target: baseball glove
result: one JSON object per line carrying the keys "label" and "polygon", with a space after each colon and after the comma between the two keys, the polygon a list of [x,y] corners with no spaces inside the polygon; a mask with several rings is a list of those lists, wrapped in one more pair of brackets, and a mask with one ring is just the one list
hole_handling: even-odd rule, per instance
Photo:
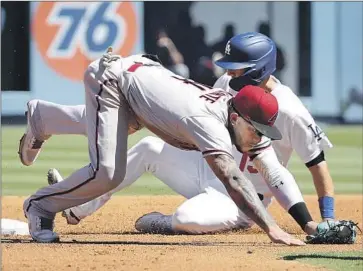
{"label": "baseball glove", "polygon": [[337,221],[325,221],[320,223],[317,228],[317,233],[314,235],[310,235],[306,237],[306,243],[311,244],[352,244],[355,242],[357,233],[357,227],[361,231],[356,222],[343,220],[339,220]]}

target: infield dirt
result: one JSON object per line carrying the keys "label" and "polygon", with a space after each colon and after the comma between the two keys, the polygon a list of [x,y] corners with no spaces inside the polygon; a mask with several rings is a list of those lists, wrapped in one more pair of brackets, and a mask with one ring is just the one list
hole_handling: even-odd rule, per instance
{"label": "infield dirt", "polygon": [[[281,245],[272,244],[267,236],[256,226],[249,230],[210,235],[183,235],[175,236],[138,234],[134,228],[134,223],[137,218],[145,213],[157,210],[164,213],[172,213],[178,205],[185,200],[179,196],[115,196],[103,208],[84,220],[78,226],[69,226],[61,216],[57,214],[56,223],[56,231],[60,234],[61,242],[56,244],[37,244],[32,242],[30,237],[16,236],[2,236],[2,270],[119,270],[299,270],[325,270],[324,268],[305,264],[295,261],[287,261],[282,259],[282,255],[291,254],[348,251],[362,251],[362,236],[360,232],[357,241],[354,245],[308,245],[304,247],[289,247]],[[348,196],[336,196],[336,218],[356,221],[362,227],[363,195],[350,195]],[[294,221],[275,201],[269,210],[282,228],[302,239],[306,237]],[[22,208],[24,197],[6,196],[2,198],[2,217],[26,221],[23,215]],[[318,220],[320,216],[316,196],[306,196],[305,199],[314,218]]]}

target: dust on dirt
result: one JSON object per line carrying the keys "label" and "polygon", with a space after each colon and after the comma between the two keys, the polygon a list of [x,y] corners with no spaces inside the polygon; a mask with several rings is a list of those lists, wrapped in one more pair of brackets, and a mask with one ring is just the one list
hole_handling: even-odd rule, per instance
{"label": "dust on dirt", "polygon": [[[179,196],[116,196],[101,209],[92,216],[85,219],[77,226],[67,225],[64,219],[58,214],[56,220],[56,230],[60,235],[62,243],[54,244],[38,244],[31,242],[31,237],[13,236],[2,236],[2,270],[138,270],[326,270],[322,267],[313,266],[294,261],[286,261],[281,258],[284,254],[347,251],[362,251],[362,235],[359,234],[357,242],[353,245],[310,245],[303,247],[288,247],[281,245],[272,244],[267,236],[255,226],[250,230],[211,235],[181,235],[175,236],[138,234],[134,228],[134,222],[142,214],[156,210],[161,212],[171,214],[184,199]],[[363,195],[350,195],[348,196],[336,196],[336,216],[340,219],[351,219],[362,224]],[[24,197],[8,196],[2,198],[2,217],[26,221],[23,215],[22,208]],[[302,239],[305,237],[300,228],[284,210],[274,202],[270,209],[271,212],[282,228]],[[316,196],[305,196],[309,210],[317,221],[320,217]]]}

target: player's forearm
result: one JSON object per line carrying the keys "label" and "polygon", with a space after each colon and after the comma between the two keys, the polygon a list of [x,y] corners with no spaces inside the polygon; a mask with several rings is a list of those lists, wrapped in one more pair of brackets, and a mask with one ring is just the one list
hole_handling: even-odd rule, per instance
{"label": "player's forearm", "polygon": [[277,225],[264,207],[258,196],[256,191],[251,182],[243,175],[232,158],[226,155],[217,155],[213,157],[207,157],[207,161],[218,178],[222,181],[231,197],[236,204],[240,209],[244,213],[265,231],[268,232],[270,228]]}
{"label": "player's forearm", "polygon": [[263,177],[270,189],[270,190],[280,204],[294,219],[306,233],[310,234],[316,230],[310,226],[317,226],[314,223],[305,203],[300,190],[292,174],[280,164],[273,149],[271,148],[264,151],[254,158],[253,162],[255,167]]}
{"label": "player's forearm", "polygon": [[322,220],[326,220],[335,219],[334,208],[334,187],[332,179],[330,175],[326,161],[322,161],[315,165],[310,166],[309,169],[312,175],[314,183],[319,200],[319,207]]}
{"label": "player's forearm", "polygon": [[235,173],[226,178],[227,182],[225,182],[225,185],[229,194],[239,208],[244,213],[249,217],[258,225],[265,231],[268,232],[269,228],[276,225],[273,219],[269,214],[262,204],[251,182],[240,173],[235,172]]}
{"label": "player's forearm", "polygon": [[314,184],[317,194],[319,198],[326,196],[333,197],[334,195],[334,186],[333,181],[330,175],[328,167],[326,161],[323,161],[318,164],[311,167],[309,167],[309,169],[313,178]]}
{"label": "player's forearm", "polygon": [[294,205],[299,202],[304,202],[303,196],[292,174],[285,168],[280,164],[273,149],[271,148],[265,150],[254,158],[253,161],[255,167],[264,179],[270,190],[277,200],[282,207],[287,211]]}
{"label": "player's forearm", "polygon": [[184,62],[183,57],[176,49],[176,48],[174,49],[169,49],[170,55],[171,58],[174,64],[179,64]]}

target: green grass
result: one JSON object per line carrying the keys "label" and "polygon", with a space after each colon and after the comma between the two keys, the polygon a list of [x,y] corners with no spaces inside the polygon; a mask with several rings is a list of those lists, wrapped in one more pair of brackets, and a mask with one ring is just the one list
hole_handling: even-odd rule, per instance
{"label": "green grass", "polygon": [[354,251],[352,252],[346,252],[324,253],[301,254],[287,255],[282,258],[285,260],[296,260],[308,264],[314,265],[323,266],[332,270],[343,271],[357,271],[363,269],[363,251]]}
{"label": "green grass", "polygon": [[[32,193],[39,188],[46,185],[46,173],[49,168],[54,167],[58,168],[61,172],[63,176],[67,176],[77,169],[89,163],[87,145],[87,139],[82,136],[54,136],[45,145],[40,156],[35,164],[30,167],[23,166],[19,161],[17,153],[19,140],[25,129],[23,126],[2,126],[2,195],[27,195]],[[335,146],[325,154],[328,161],[331,173],[335,183],[337,193],[345,194],[349,193],[358,194],[363,194],[362,183],[362,126],[344,126],[340,127],[328,127],[324,129]],[[173,194],[173,191],[156,178],[149,174],[144,174],[136,183],[120,192],[120,194]],[[294,154],[290,161],[289,168],[294,175],[297,181],[299,186],[305,194],[311,194],[315,192],[311,177],[308,170],[298,157]],[[146,135],[153,135],[146,130],[137,133],[129,137],[129,148],[137,142]]]}

